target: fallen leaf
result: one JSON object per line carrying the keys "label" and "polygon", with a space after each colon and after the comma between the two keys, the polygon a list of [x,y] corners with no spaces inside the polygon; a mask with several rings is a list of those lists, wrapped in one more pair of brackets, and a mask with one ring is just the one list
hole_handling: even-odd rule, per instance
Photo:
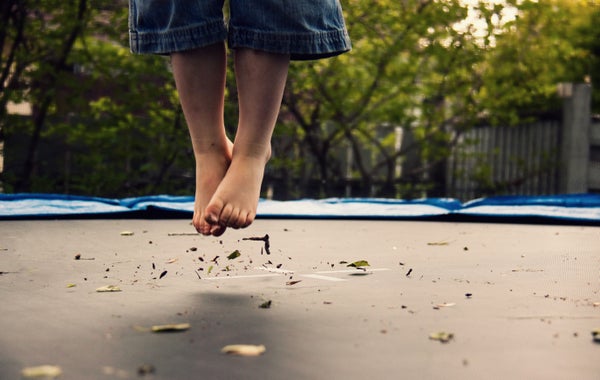
{"label": "fallen leaf", "polygon": [[154,374],[156,371],[155,367],[153,365],[149,364],[144,364],[140,366],[139,365],[137,372],[139,376],[144,376],[150,374]]}
{"label": "fallen leaf", "polygon": [[116,378],[125,379],[130,377],[130,376],[127,370],[112,367],[110,366],[103,366],[102,369],[103,373],[108,376],[114,377]]}
{"label": "fallen leaf", "polygon": [[512,272],[544,272],[544,270],[542,269],[524,268],[518,268],[516,269],[512,269]]}
{"label": "fallen leaf", "polygon": [[290,285],[288,286],[294,285],[302,281],[303,280],[296,280],[294,281],[290,281],[286,282],[286,285]]}
{"label": "fallen leaf", "polygon": [[119,234],[122,236],[133,236],[134,234],[134,232],[130,231],[123,231]]}
{"label": "fallen leaf", "polygon": [[449,242],[445,241],[442,241],[438,242],[428,242],[427,245],[432,246],[444,246],[449,245]]}
{"label": "fallen leaf", "polygon": [[592,330],[591,335],[592,333],[593,340],[594,342],[599,343],[600,343],[600,328],[595,328],[597,329]]}
{"label": "fallen leaf", "polygon": [[76,284],[70,283],[71,284],[67,284],[67,288],[71,288],[76,287]]}
{"label": "fallen leaf", "polygon": [[212,264],[211,267],[210,265],[207,271],[207,275],[210,274],[213,269],[213,268]]}
{"label": "fallen leaf", "polygon": [[370,266],[370,264],[365,260],[358,260],[360,261],[356,261],[347,265],[347,267],[353,267],[357,268],[366,266]]}
{"label": "fallen leaf", "polygon": [[169,272],[166,270],[164,271],[160,274],[159,279],[161,279]]}
{"label": "fallen leaf", "polygon": [[436,309],[447,307],[451,307],[456,305],[456,303],[441,303],[436,305],[435,304],[434,308],[438,308]]}
{"label": "fallen leaf", "polygon": [[168,260],[165,262],[168,264],[174,263],[178,261],[178,258],[172,258]]}
{"label": "fallen leaf", "polygon": [[187,330],[191,327],[189,323],[182,323],[178,324],[171,324],[159,325],[155,325],[151,327],[151,331],[156,333],[163,332],[178,332]]}
{"label": "fallen leaf", "polygon": [[443,332],[438,332],[436,333],[431,333],[429,336],[430,339],[439,341],[443,343],[447,343],[454,338],[454,337],[453,333]]}
{"label": "fallen leaf", "polygon": [[227,256],[227,259],[231,260],[236,258],[240,256],[241,256],[241,254],[239,250],[236,250],[231,253],[231,254]]}
{"label": "fallen leaf", "polygon": [[62,370],[59,366],[51,365],[40,365],[42,366],[27,367],[22,370],[22,376],[26,378],[54,378],[59,376],[62,374]]}
{"label": "fallen leaf", "polygon": [[120,292],[121,290],[118,286],[114,285],[105,285],[107,286],[103,286],[96,289],[96,292]]}
{"label": "fallen leaf", "polygon": [[221,352],[227,354],[233,355],[248,356],[258,356],[264,353],[266,349],[264,345],[253,345],[237,344],[232,345],[228,345],[222,348]]}
{"label": "fallen leaf", "polygon": [[267,309],[271,307],[272,301],[270,300],[267,301],[259,305],[259,308]]}

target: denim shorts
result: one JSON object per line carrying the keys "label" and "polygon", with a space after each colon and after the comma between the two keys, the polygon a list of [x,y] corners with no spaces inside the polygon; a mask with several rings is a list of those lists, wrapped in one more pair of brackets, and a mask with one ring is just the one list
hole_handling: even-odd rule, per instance
{"label": "denim shorts", "polygon": [[274,53],[289,54],[293,60],[317,59],[338,55],[351,49],[351,44],[345,24],[339,0],[229,0],[228,21],[224,16],[224,0],[129,0],[129,30],[131,51],[135,53],[166,54],[198,48],[227,40],[229,48],[249,48]]}

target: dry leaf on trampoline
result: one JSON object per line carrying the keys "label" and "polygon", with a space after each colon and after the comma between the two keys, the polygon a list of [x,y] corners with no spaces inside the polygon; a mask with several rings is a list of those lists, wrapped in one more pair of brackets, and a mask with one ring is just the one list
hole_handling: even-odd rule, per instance
{"label": "dry leaf on trampoline", "polygon": [[356,261],[347,265],[347,267],[353,267],[358,268],[367,266],[371,266],[370,265],[367,260],[358,260],[360,261]]}
{"label": "dry leaf on trampoline", "polygon": [[437,242],[428,242],[427,245],[432,246],[445,246],[449,245],[449,242],[445,241],[441,241]]}
{"label": "dry leaf on trampoline", "polygon": [[236,250],[231,253],[231,254],[227,256],[227,259],[231,260],[236,258],[240,256],[241,256],[241,254],[239,250]]}
{"label": "dry leaf on trampoline", "polygon": [[456,303],[450,302],[448,303],[444,303],[436,304],[434,307],[434,309],[438,309],[447,307],[451,307],[456,305]]}
{"label": "dry leaf on trampoline", "polygon": [[454,338],[454,337],[453,333],[443,332],[435,332],[437,333],[432,333],[429,335],[429,339],[434,340],[436,340],[443,343],[447,343]]}
{"label": "dry leaf on trampoline", "polygon": [[107,286],[103,286],[96,289],[96,292],[120,292],[121,290],[118,286],[114,285],[105,285]]}
{"label": "dry leaf on trampoline", "polygon": [[42,365],[40,366],[36,366],[23,368],[22,373],[22,377],[27,378],[55,378],[61,375],[62,371],[61,367],[53,365]]}
{"label": "dry leaf on trampoline", "polygon": [[258,356],[264,353],[266,349],[264,345],[255,345],[237,344],[232,345],[228,345],[222,348],[221,352],[227,354],[233,355],[248,356]]}
{"label": "dry leaf on trampoline", "polygon": [[169,332],[179,332],[188,330],[191,327],[189,323],[180,323],[178,324],[173,324],[155,325],[151,327],[151,331],[156,333]]}

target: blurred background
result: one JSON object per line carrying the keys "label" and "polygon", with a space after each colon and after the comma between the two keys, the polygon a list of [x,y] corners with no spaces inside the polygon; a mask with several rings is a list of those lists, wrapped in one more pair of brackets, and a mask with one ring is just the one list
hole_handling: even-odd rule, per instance
{"label": "blurred background", "polygon": [[[341,0],[354,50],[346,55],[322,61],[292,63],[273,143],[274,155],[267,168],[262,197],[276,199],[343,197],[382,197],[391,198],[450,197],[465,200],[494,195],[539,195],[600,192],[600,2],[587,0]],[[31,192],[116,197],[128,197],[155,194],[194,195],[194,164],[190,141],[170,71],[168,57],[131,55],[128,44],[128,3],[123,0],[22,1],[4,0],[0,5],[0,193]],[[237,118],[235,80],[229,69],[226,105],[226,122],[229,134],[234,135]]]}

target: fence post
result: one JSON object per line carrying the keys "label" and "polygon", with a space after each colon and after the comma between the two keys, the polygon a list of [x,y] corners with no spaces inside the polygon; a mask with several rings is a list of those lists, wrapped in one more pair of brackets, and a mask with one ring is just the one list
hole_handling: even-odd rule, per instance
{"label": "fence post", "polygon": [[560,83],[559,88],[559,94],[563,99],[563,119],[559,144],[560,148],[559,189],[560,193],[586,193],[588,189],[588,175],[590,155],[590,134],[591,112],[591,86],[587,84]]}

